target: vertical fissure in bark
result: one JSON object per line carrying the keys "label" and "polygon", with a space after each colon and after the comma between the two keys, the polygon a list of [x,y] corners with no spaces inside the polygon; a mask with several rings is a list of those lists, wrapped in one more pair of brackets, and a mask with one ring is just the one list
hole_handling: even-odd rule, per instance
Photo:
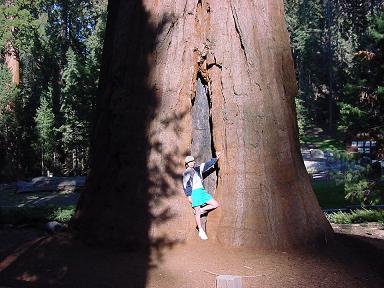
{"label": "vertical fissure in bark", "polygon": [[[207,82],[199,72],[196,81],[196,91],[194,99],[192,101],[192,143],[191,152],[196,158],[197,162],[204,162],[210,159],[215,153],[212,130],[213,126],[211,114],[211,100]],[[209,176],[204,182],[207,190],[214,194],[217,184],[217,172],[213,174],[214,170],[210,170],[203,176],[205,177]]]}
{"label": "vertical fissure in bark", "polygon": [[236,32],[237,32],[241,47],[242,50],[246,61],[248,65],[248,60],[243,41],[239,23],[238,18],[236,11],[233,6],[232,4],[231,6],[232,16],[233,18]]}
{"label": "vertical fissure in bark", "polygon": [[[209,125],[210,129],[211,145],[211,153],[212,157],[217,155],[216,154],[215,143],[214,141],[213,132],[214,127],[213,122],[211,110],[212,108],[212,102],[209,86],[205,86],[207,87],[206,92],[207,92],[206,94],[209,105]],[[216,190],[218,183],[219,169],[215,169],[215,190]]]}

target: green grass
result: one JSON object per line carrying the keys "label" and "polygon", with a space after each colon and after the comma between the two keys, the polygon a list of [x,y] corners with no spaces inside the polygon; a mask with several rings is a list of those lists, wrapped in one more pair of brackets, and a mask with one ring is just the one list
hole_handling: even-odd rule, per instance
{"label": "green grass", "polygon": [[353,204],[344,199],[344,183],[336,184],[336,181],[333,180],[325,182],[313,182],[312,185],[314,191],[316,195],[320,205],[322,209],[337,208],[342,208],[348,205]]}
{"label": "green grass", "polygon": [[[336,181],[332,180],[327,182],[314,182],[312,185],[320,205],[322,209],[340,208],[344,208],[349,205],[357,204],[359,203],[352,203],[346,200],[344,196],[344,183],[336,184]],[[380,222],[384,224],[384,210],[374,210],[360,209],[349,212],[337,212],[326,214],[327,218],[331,223],[340,224],[352,224],[357,223],[376,222]]]}
{"label": "green grass", "polygon": [[43,222],[56,221],[64,223],[68,222],[72,216],[75,210],[75,206],[74,205],[63,207],[54,206],[49,206],[27,207],[4,207],[0,208],[0,224],[10,224],[17,225],[30,223]]}
{"label": "green grass", "polygon": [[48,192],[42,192],[22,193],[18,193],[10,191],[0,191],[0,203],[4,206],[25,206],[31,203],[32,203],[40,198],[45,196],[48,195]]}
{"label": "green grass", "polygon": [[75,209],[76,200],[79,194],[75,192],[56,192],[58,191],[45,192],[17,193],[14,191],[0,191],[0,224],[11,224],[16,225],[40,222],[58,221],[59,222],[65,223],[69,221],[73,214]]}
{"label": "green grass", "polygon": [[359,223],[376,222],[380,222],[384,224],[384,210],[374,210],[360,209],[355,211],[347,212],[337,212],[331,213],[326,215],[328,219],[331,223],[340,224],[350,224]]}
{"label": "green grass", "polygon": [[322,150],[345,150],[345,146],[342,141],[335,139],[329,139],[322,137],[311,135],[306,135],[301,139],[301,143],[304,144],[310,145]]}

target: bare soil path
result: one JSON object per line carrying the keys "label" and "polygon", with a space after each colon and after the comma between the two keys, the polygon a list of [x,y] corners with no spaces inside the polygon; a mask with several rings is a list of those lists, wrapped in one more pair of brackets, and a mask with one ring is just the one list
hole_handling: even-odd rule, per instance
{"label": "bare soil path", "polygon": [[347,287],[352,288],[371,287],[384,287],[384,260],[383,239],[370,237],[369,230],[362,230],[357,233],[344,233],[337,228],[336,240],[325,247],[315,250],[304,251],[260,252],[244,249],[232,249],[221,247],[209,241],[201,241],[197,238],[191,243],[178,244],[171,248],[166,248],[159,254],[154,251],[150,256],[138,251],[122,252],[92,248],[76,241],[67,233],[49,235],[40,230],[29,228],[17,229],[0,229],[0,287],[93,287],[147,287],[154,288],[185,287],[198,288],[215,287],[216,275],[242,275],[243,287],[285,287]]}

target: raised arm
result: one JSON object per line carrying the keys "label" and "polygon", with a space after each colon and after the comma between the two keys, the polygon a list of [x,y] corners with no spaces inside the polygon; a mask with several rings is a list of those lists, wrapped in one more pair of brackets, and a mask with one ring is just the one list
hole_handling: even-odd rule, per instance
{"label": "raised arm", "polygon": [[219,158],[213,158],[211,159],[206,162],[201,164],[200,166],[200,170],[201,174],[207,171],[215,165],[218,159]]}

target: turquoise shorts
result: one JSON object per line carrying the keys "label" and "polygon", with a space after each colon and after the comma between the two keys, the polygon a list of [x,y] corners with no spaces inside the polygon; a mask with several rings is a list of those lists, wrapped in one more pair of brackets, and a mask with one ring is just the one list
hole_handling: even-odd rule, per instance
{"label": "turquoise shorts", "polygon": [[200,206],[214,198],[205,190],[206,189],[200,188],[198,189],[192,190],[192,207]]}

